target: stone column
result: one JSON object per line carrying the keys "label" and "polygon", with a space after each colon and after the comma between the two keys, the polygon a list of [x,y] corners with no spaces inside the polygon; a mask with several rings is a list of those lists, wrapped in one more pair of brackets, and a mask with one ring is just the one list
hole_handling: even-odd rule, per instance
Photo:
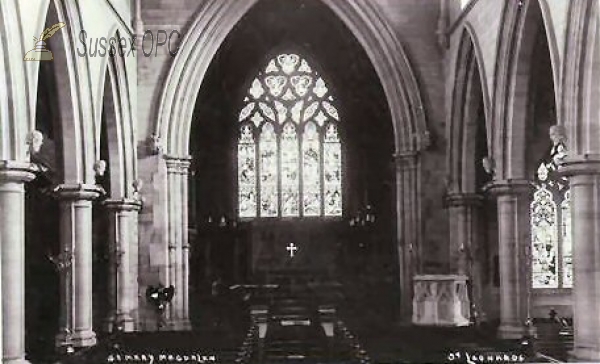
{"label": "stone column", "polygon": [[528,180],[503,180],[492,182],[486,186],[486,190],[497,198],[498,213],[500,290],[500,325],[498,333],[499,337],[505,339],[519,339],[526,333],[526,323],[529,313],[531,282],[529,269],[530,249],[530,221],[529,210],[531,194],[531,186]]}
{"label": "stone column", "polygon": [[189,263],[188,226],[188,200],[187,191],[188,175],[191,159],[186,157],[165,156],[167,168],[168,200],[168,217],[169,282],[166,284],[175,286],[175,295],[171,304],[168,319],[172,330],[187,330],[191,329],[188,306],[189,294]]}
{"label": "stone column", "polygon": [[58,347],[85,347],[96,345],[96,335],[93,330],[92,323],[93,314],[92,307],[93,284],[92,277],[92,202],[103,192],[101,188],[95,185],[75,184],[64,184],[56,187],[55,192],[60,201],[61,224],[60,228],[62,253],[61,258],[64,270],[61,275],[61,310],[60,331],[56,337]]}
{"label": "stone column", "polygon": [[107,321],[107,328],[109,332],[118,331],[130,332],[135,330],[135,321],[132,315],[133,310],[137,310],[138,302],[137,288],[138,268],[132,264],[133,256],[138,250],[134,248],[138,243],[135,234],[138,212],[141,208],[141,201],[132,199],[124,199],[120,200],[108,200],[103,203],[108,210],[110,223],[109,238],[109,267],[110,271],[109,282],[109,300],[110,309]]}
{"label": "stone column", "polygon": [[483,312],[481,304],[482,300],[483,283],[482,280],[483,277],[482,260],[486,258],[482,255],[480,224],[479,218],[483,200],[483,196],[473,193],[453,193],[446,196],[446,201],[449,214],[450,230],[450,250],[449,259],[451,272],[466,276],[469,278],[471,289],[470,299],[472,300],[471,305],[474,306],[479,317],[482,317]]}
{"label": "stone column", "polygon": [[600,362],[600,155],[586,155],[584,156],[574,156],[566,159],[561,169],[569,178],[570,183],[571,203],[574,280],[572,293],[573,301],[574,323],[574,349],[571,354],[575,359],[592,362]]}
{"label": "stone column", "polygon": [[400,315],[402,323],[410,323],[412,319],[413,275],[420,270],[421,229],[420,212],[420,183],[418,154],[413,152],[395,154],[396,170],[397,228],[401,296],[401,311]]}
{"label": "stone column", "polygon": [[25,215],[24,199],[25,193],[24,184],[34,178],[30,164],[8,161],[0,161],[0,244],[1,286],[2,308],[1,312],[2,322],[2,363],[19,364],[29,363],[25,359],[25,276],[24,259],[25,233],[24,229]]}

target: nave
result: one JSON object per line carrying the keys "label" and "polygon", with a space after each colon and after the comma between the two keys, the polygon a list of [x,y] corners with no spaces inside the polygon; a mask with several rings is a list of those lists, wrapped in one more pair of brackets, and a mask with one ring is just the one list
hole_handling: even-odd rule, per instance
{"label": "nave", "polygon": [[572,337],[564,330],[565,326],[553,317],[539,320],[534,324],[540,333],[535,340],[531,337],[511,341],[499,340],[495,337],[496,326],[481,324],[458,328],[437,328],[409,325],[398,325],[386,320],[369,318],[369,308],[353,301],[339,284],[320,286],[296,279],[293,283],[282,281],[256,285],[221,287],[224,291],[206,298],[200,308],[203,315],[193,322],[194,329],[188,332],[160,331],[149,333],[116,333],[100,339],[100,344],[95,347],[62,357],[60,362],[73,364],[97,362],[122,363],[147,363],[153,361],[166,363],[191,362],[244,363],[249,364],[272,363],[446,363],[468,363],[467,358],[481,362],[539,363],[566,360],[568,351],[572,349]]}
{"label": "nave", "polygon": [[[477,353],[492,361],[539,361],[600,361],[600,254],[600,115],[597,101],[600,94],[600,1],[516,0],[103,0],[0,0],[0,317],[2,362],[8,364],[117,361],[116,354],[170,351],[173,356],[205,352],[238,362],[300,361],[399,362],[446,362]],[[104,52],[101,46],[119,39],[133,52]]]}

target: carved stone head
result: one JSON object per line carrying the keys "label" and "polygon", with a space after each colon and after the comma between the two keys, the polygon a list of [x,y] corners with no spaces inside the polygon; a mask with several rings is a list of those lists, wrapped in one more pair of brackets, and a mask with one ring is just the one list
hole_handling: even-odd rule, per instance
{"label": "carved stone head", "polygon": [[29,146],[29,150],[30,154],[34,154],[38,153],[41,149],[42,143],[43,145],[44,138],[43,134],[39,131],[38,130],[34,130],[29,133],[29,134],[27,138],[27,143]]}
{"label": "carved stone head", "polygon": [[106,171],[106,165],[107,167],[106,161],[102,160],[98,160],[94,165],[94,170],[96,174],[96,176],[100,177],[104,176],[104,175]]}
{"label": "carved stone head", "polygon": [[553,145],[555,146],[562,143],[563,145],[566,141],[566,134],[564,126],[560,125],[554,125],[550,127],[549,132],[549,136],[552,141]]}

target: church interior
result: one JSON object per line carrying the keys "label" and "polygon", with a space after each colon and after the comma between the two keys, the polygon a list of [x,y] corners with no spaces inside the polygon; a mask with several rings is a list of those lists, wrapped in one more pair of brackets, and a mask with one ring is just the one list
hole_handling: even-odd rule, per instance
{"label": "church interior", "polygon": [[600,98],[600,16],[598,0],[4,0],[0,1],[0,282],[0,320],[2,364],[88,363],[543,363],[600,361]]}

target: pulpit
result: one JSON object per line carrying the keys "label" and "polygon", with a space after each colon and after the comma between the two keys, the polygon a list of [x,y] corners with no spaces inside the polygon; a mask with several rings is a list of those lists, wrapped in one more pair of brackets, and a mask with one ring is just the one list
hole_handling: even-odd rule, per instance
{"label": "pulpit", "polygon": [[427,326],[468,326],[470,322],[470,306],[467,283],[468,277],[461,275],[418,275],[413,278],[414,286],[413,309],[413,324]]}

